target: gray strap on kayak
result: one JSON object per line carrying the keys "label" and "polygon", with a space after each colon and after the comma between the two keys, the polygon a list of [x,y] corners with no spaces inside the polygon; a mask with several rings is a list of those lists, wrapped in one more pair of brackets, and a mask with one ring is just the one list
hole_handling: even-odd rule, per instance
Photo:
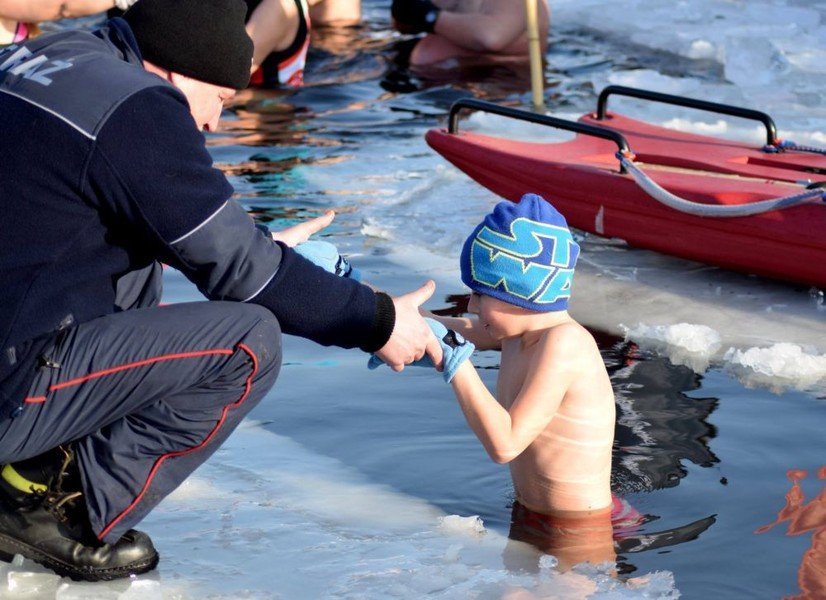
{"label": "gray strap on kayak", "polygon": [[723,218],[748,216],[776,210],[784,209],[818,200],[826,200],[826,193],[821,189],[812,189],[790,196],[737,205],[713,205],[694,202],[670,193],[655,182],[636,165],[633,160],[618,152],[617,157],[623,166],[641,188],[651,197],[665,205],[681,212],[697,216]]}

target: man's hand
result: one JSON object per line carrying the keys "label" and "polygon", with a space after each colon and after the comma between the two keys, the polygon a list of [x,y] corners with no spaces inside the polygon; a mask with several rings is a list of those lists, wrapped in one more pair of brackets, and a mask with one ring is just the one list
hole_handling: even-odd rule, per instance
{"label": "man's hand", "polygon": [[[440,344],[443,358],[443,377],[446,382],[450,383],[461,365],[470,357],[475,348],[473,344],[466,340],[459,334],[452,330],[447,329],[443,324],[434,319],[426,318],[425,320]],[[413,362],[410,366],[434,367],[434,363],[429,356],[425,355],[422,359]],[[384,364],[376,355],[372,355],[368,362],[368,369],[374,369]]]}
{"label": "man's hand", "polygon": [[442,361],[442,352],[440,344],[423,318],[419,313],[419,306],[429,299],[435,291],[435,282],[430,280],[419,289],[404,295],[393,298],[396,314],[395,325],[391,336],[387,343],[375,354],[396,372],[402,371],[405,366],[428,355],[437,367],[441,369]]}
{"label": "man's hand", "polygon": [[314,234],[324,229],[331,224],[335,216],[335,211],[329,210],[324,215],[298,224],[283,230],[271,233],[272,240],[279,241],[290,247],[294,247],[300,243],[308,240]]}

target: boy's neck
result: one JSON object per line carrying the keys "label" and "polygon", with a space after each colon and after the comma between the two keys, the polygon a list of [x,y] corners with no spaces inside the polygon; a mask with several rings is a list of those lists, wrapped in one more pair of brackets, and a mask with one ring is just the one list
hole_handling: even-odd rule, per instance
{"label": "boy's neck", "polygon": [[544,312],[532,312],[524,315],[524,319],[522,323],[522,331],[516,335],[511,339],[518,339],[522,348],[526,348],[533,345],[549,330],[563,324],[575,322],[566,309],[562,311]]}

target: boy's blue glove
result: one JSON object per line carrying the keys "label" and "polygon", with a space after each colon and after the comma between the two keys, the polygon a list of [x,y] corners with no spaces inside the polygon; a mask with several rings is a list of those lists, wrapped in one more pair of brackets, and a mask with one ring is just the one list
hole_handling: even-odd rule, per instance
{"label": "boy's blue glove", "polygon": [[[475,346],[453,330],[448,330],[442,323],[430,318],[424,318],[440,344],[443,352],[443,376],[446,382],[450,382],[463,362],[468,359],[475,349]],[[424,357],[414,362],[408,366],[435,367],[430,357],[426,354]],[[368,364],[368,369],[375,369],[385,363],[375,355],[371,355]]]}
{"label": "boy's blue glove", "polygon": [[329,272],[341,277],[345,277],[353,279],[356,281],[361,281],[361,274],[359,270],[352,267],[344,257],[340,255],[336,247],[331,243],[318,240],[310,240],[301,243],[294,247],[294,250],[305,258]]}

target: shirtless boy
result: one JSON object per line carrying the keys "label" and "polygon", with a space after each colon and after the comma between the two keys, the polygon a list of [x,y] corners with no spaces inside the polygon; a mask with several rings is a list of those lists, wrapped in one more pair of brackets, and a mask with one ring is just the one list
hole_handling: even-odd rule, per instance
{"label": "shirtless boy", "polygon": [[[611,496],[610,479],[615,420],[615,402],[611,383],[594,338],[566,312],[580,246],[575,242],[562,215],[538,195],[526,194],[519,203],[500,202],[466,240],[461,255],[461,279],[473,292],[467,309],[476,316],[469,318],[438,317],[430,326],[442,341],[445,379],[450,382],[469,425],[494,461],[509,464],[516,495],[511,536],[532,543],[560,560],[560,569],[585,561],[597,563],[615,560],[611,524],[628,506]],[[501,360],[495,397],[489,391],[468,358],[474,345],[481,349],[501,348]]]}
{"label": "shirtless boy", "polygon": [[[395,28],[403,33],[429,33],[417,43],[410,56],[410,64],[415,67],[435,64],[451,58],[484,57],[489,60],[496,57],[528,58],[527,18],[524,3],[519,0],[393,0],[391,11]],[[543,54],[547,49],[550,16],[547,0],[537,0],[538,24]]]}

